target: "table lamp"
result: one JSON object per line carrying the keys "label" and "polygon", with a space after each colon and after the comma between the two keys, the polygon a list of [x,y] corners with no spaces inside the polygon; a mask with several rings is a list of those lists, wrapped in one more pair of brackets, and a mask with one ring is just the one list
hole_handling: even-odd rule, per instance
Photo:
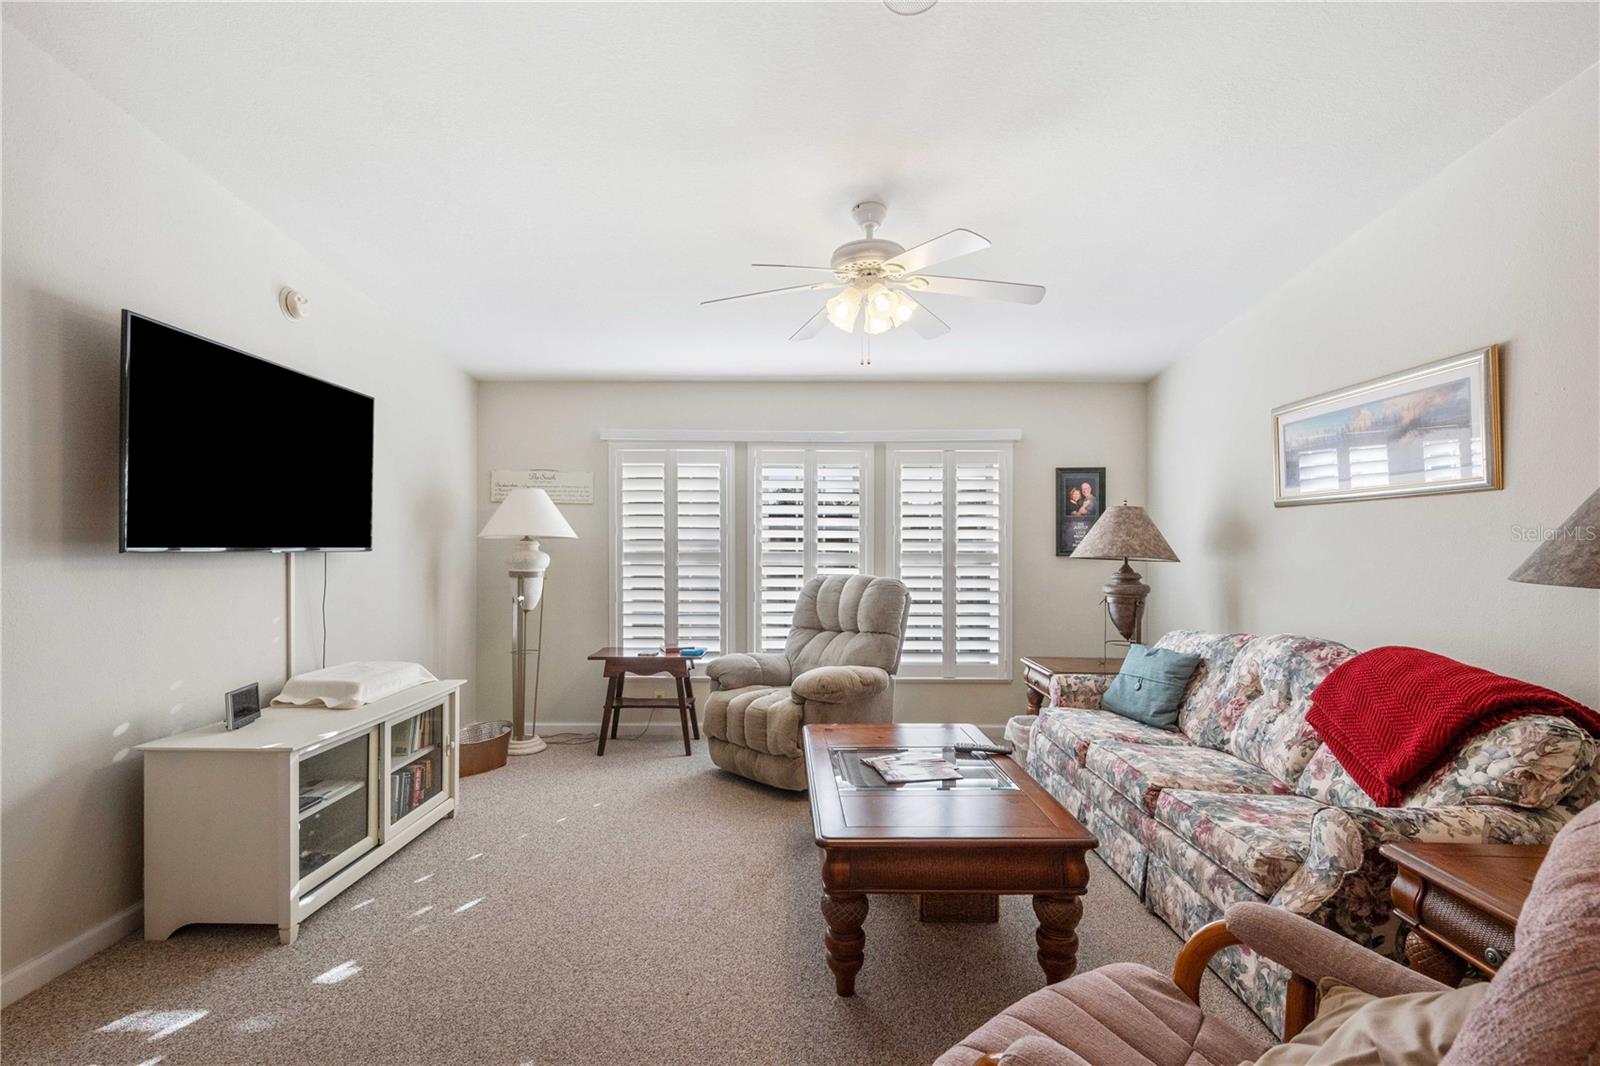
{"label": "table lamp", "polygon": [[1600,588],[1600,489],[1596,489],[1550,537],[1541,537],[1542,543],[1509,577],[1514,581],[1564,587]]}
{"label": "table lamp", "polygon": [[1107,509],[1071,554],[1070,558],[1115,560],[1122,559],[1122,565],[1103,589],[1107,610],[1113,624],[1127,642],[1141,643],[1145,601],[1151,589],[1129,565],[1129,559],[1160,561],[1179,561],[1173,550],[1143,508],[1131,505],[1125,501]]}
{"label": "table lamp", "polygon": [[[527,615],[540,603],[550,557],[540,549],[539,540],[546,538],[577,538],[575,533],[544,489],[516,488],[509,493],[480,532],[480,539],[517,539],[518,543],[508,558],[508,570],[514,586],[512,632],[512,737],[509,747],[510,755],[528,755],[544,750],[547,744],[535,733],[525,736],[525,708],[527,633]],[[542,611],[540,621],[540,652],[542,660]],[[535,723],[537,711],[537,677],[535,683]]]}

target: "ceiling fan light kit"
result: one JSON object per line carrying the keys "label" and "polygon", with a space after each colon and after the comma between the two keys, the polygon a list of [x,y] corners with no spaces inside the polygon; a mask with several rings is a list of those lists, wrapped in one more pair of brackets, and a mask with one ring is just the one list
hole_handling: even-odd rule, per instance
{"label": "ceiling fan light kit", "polygon": [[850,214],[865,236],[836,247],[827,268],[768,263],[753,264],[758,267],[832,273],[833,281],[804,284],[702,301],[707,304],[792,292],[840,289],[789,338],[796,341],[814,338],[827,323],[846,333],[855,333],[859,322],[863,345],[861,363],[870,364],[870,339],[908,324],[926,340],[948,333],[951,327],[911,295],[915,292],[992,299],[1031,304],[1039,303],[1045,293],[1043,286],[921,274],[927,267],[990,247],[989,240],[970,230],[956,229],[908,249],[898,243],[876,236],[888,210],[881,201],[869,200],[856,204]]}

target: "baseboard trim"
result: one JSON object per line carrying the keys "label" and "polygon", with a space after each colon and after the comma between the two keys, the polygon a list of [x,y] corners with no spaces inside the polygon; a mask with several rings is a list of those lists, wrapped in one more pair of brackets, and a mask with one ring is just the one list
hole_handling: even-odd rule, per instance
{"label": "baseboard trim", "polygon": [[[681,736],[681,730],[676,711],[670,710],[659,711],[644,734],[640,734],[640,729],[646,726],[647,713],[633,712],[637,717],[625,716],[619,728],[618,738],[646,735],[652,737]],[[567,722],[553,722],[541,721],[536,725],[539,735],[546,737],[564,733],[598,736],[599,724],[597,719],[589,721]]]}
{"label": "baseboard trim", "polygon": [[0,1006],[8,1006],[141,928],[143,904],[141,900],[59,946],[29,960],[0,975]]}

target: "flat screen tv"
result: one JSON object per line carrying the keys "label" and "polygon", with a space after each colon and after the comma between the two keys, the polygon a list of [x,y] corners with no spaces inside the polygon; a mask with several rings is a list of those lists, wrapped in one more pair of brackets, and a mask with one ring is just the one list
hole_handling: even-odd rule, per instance
{"label": "flat screen tv", "polygon": [[336,551],[371,551],[374,399],[125,310],[122,317],[120,550],[125,552]]}

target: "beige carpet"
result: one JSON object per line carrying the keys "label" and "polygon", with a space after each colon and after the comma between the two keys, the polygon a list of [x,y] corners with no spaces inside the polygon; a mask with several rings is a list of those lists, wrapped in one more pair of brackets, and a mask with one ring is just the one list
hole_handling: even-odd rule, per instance
{"label": "beige carpet", "polygon": [[[999,925],[927,926],[913,920],[909,898],[872,897],[864,962],[855,999],[837,999],[823,958],[818,866],[806,799],[737,780],[713,769],[701,745],[686,759],[676,739],[616,741],[602,760],[588,747],[557,748],[463,783],[463,808],[311,918],[294,946],[279,947],[274,928],[190,926],[162,944],[129,938],[3,1012],[0,1051],[5,1063],[138,1064],[339,1063],[631,1064],[922,1064],[1043,979],[1034,959],[1032,912],[1027,898],[1004,898]],[[1109,870],[1094,862],[1081,932],[1080,968],[1129,959],[1167,970],[1179,942]],[[1238,1000],[1208,976],[1207,1006],[1261,1032]]]}

